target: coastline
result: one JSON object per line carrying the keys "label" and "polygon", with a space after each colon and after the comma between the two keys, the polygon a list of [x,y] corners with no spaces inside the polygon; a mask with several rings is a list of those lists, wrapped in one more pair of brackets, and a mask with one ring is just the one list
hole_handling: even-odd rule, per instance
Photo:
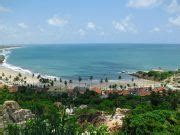
{"label": "coastline", "polygon": [[18,84],[21,84],[22,78],[24,82],[25,80],[27,84],[38,84],[39,82],[39,81],[36,77],[32,77],[32,74],[25,73],[21,73],[8,68],[1,65],[0,66],[0,71],[2,72],[0,72],[2,79],[3,82],[8,85],[16,84],[16,82],[15,83],[14,78],[16,78],[20,73],[21,77],[18,79],[21,81],[17,81]]}
{"label": "coastline", "polygon": [[21,84],[20,80],[19,82],[14,82],[14,78],[16,78],[20,73],[21,77],[19,78],[28,84],[38,84],[39,82],[39,81],[36,77],[32,77],[32,75],[31,71],[17,67],[7,63],[7,59],[9,56],[11,50],[20,48],[23,46],[0,46],[0,52],[1,50],[0,55],[1,55],[5,57],[3,62],[0,65],[0,75],[2,79],[1,78],[0,82],[9,86],[10,85],[17,84],[15,83]]}
{"label": "coastline", "polygon": [[[65,79],[65,78],[61,78],[63,82],[60,85],[59,78],[59,77],[45,75],[37,73],[34,73],[27,69],[24,69],[20,67],[14,66],[6,62],[7,58],[8,58],[10,53],[11,53],[10,50],[15,49],[21,48],[23,46],[15,46],[13,47],[9,47],[5,48],[5,47],[0,49],[2,51],[0,54],[5,56],[5,59],[3,63],[1,64],[0,65],[0,76],[2,77],[1,82],[2,82],[7,85],[20,84],[24,84],[22,83],[26,82],[26,84],[39,85],[37,84],[42,85],[37,77],[39,75],[43,78],[53,80],[54,80],[55,77],[58,80],[54,83],[56,87],[61,86],[65,87],[64,86],[64,82],[65,80],[68,82],[70,81]],[[99,87],[104,87],[105,90],[108,85],[118,84],[121,85],[119,84],[126,86],[124,85],[130,84],[132,87],[134,82],[135,83],[140,87],[143,87],[152,86],[156,84],[156,85],[160,84],[149,80],[141,79],[135,79],[132,83],[131,79],[127,80],[120,80],[116,79],[118,80],[109,80],[108,83],[103,82],[105,83],[100,84],[100,80],[93,80],[92,83],[92,87],[96,87],[101,88]],[[69,87],[73,88],[78,86],[85,87],[88,85],[90,85],[90,80],[84,80],[79,84],[78,80],[72,80],[73,82],[73,84],[68,84],[70,85]],[[16,78],[20,73],[19,81],[15,82],[14,83],[14,78]],[[1,75],[5,74],[4,75],[4,76]],[[132,77],[133,79],[133,76]]]}
{"label": "coastline", "polygon": [[[23,84],[22,82],[26,81],[26,84],[38,85],[42,85],[39,81],[38,77],[37,79],[38,74],[34,74],[34,78],[32,72],[22,72],[16,71],[7,67],[0,65],[0,75],[1,77],[4,72],[4,76],[1,82],[9,86],[11,86],[15,84]],[[90,87],[98,88],[107,89],[107,86],[110,85],[116,84],[124,86],[126,86],[128,83],[132,88],[134,83],[139,87],[142,87],[157,86],[161,84],[159,82],[155,82],[150,80],[142,79],[134,79],[133,83],[131,80],[125,80],[121,79],[123,80],[109,80],[108,83],[103,82],[101,85],[99,80],[93,80],[92,82],[92,86]],[[73,88],[78,86],[82,87],[86,87],[91,84],[90,80],[84,80],[79,84],[78,80],[72,80],[73,83],[71,84],[69,84],[69,88]],[[54,84],[54,88],[50,88],[53,90],[55,88],[60,87],[58,86],[65,87],[64,84],[65,79],[62,80],[62,83],[60,83],[58,77],[57,80]],[[13,79],[20,75],[18,74],[22,74],[21,75],[20,79],[21,80],[16,82]],[[54,80],[54,77],[44,76],[42,76],[43,78],[50,79]],[[8,78],[8,81],[5,79]],[[67,82],[69,83],[68,79]],[[22,80],[23,78],[23,81],[21,81]]]}

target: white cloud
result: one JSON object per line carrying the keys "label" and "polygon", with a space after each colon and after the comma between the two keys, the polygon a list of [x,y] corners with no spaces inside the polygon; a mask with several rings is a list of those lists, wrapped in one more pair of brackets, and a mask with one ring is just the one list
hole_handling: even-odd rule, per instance
{"label": "white cloud", "polygon": [[114,23],[112,23],[115,29],[121,31],[125,32],[126,30],[123,24],[119,22],[115,21],[112,22]]}
{"label": "white cloud", "polygon": [[19,23],[18,26],[24,29],[28,28],[28,24],[27,26],[26,24],[22,22],[23,23]]}
{"label": "white cloud", "polygon": [[180,10],[180,2],[179,4],[177,0],[172,0],[172,1],[168,7],[167,6],[167,11],[170,13],[177,13],[178,12],[179,14]]}
{"label": "white cloud", "polygon": [[81,36],[85,36],[86,32],[85,30],[81,29],[79,29],[78,32],[80,35]]}
{"label": "white cloud", "polygon": [[158,27],[154,27],[150,32],[160,32],[162,30]]}
{"label": "white cloud", "polygon": [[131,21],[131,17],[129,16],[128,16],[119,22],[114,20],[112,23],[115,29],[121,32],[128,32],[137,33],[137,30],[135,26]]}
{"label": "white cloud", "polygon": [[86,29],[96,30],[96,25],[92,22],[88,22],[86,27],[88,28]]}
{"label": "white cloud", "polygon": [[12,11],[8,8],[4,7],[0,5],[0,13],[3,12],[9,12]]}
{"label": "white cloud", "polygon": [[129,0],[129,2],[127,4],[128,7],[137,8],[145,8],[155,6],[160,4],[161,2],[161,0]]}
{"label": "white cloud", "polygon": [[175,26],[180,27],[180,16],[178,16],[174,18],[169,18],[169,21],[171,25]]}
{"label": "white cloud", "polygon": [[61,27],[67,24],[68,22],[68,20],[63,19],[55,15],[53,17],[47,20],[47,23],[54,26],[58,26]]}

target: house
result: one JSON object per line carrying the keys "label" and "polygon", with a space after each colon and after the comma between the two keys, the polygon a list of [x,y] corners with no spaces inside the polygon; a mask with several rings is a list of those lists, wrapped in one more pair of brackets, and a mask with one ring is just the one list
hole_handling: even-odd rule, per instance
{"label": "house", "polygon": [[150,91],[147,89],[143,88],[139,88],[137,91],[137,95],[141,96],[145,96],[150,95]]}
{"label": "house", "polygon": [[166,89],[163,87],[157,87],[152,90],[152,91],[156,92],[160,92],[160,93],[164,91]]}
{"label": "house", "polygon": [[99,94],[102,94],[102,90],[101,89],[97,87],[93,87],[92,90],[93,91],[94,91]]}

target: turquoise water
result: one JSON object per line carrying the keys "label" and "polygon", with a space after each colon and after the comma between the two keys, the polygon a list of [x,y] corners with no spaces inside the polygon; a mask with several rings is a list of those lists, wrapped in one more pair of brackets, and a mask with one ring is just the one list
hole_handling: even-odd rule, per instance
{"label": "turquoise water", "polygon": [[7,63],[16,66],[29,70],[33,72],[42,74],[66,78],[77,79],[78,76],[81,76],[85,78],[91,75],[95,78],[102,78],[107,76],[112,79],[117,79],[117,77],[121,71],[128,71],[130,72],[140,70],[148,70],[160,67],[166,69],[177,69],[180,65],[180,45],[171,45],[155,44],[151,45],[145,44],[79,44],[69,45],[67,44],[55,45],[35,45],[25,46],[19,49],[15,49],[11,51],[7,60]]}

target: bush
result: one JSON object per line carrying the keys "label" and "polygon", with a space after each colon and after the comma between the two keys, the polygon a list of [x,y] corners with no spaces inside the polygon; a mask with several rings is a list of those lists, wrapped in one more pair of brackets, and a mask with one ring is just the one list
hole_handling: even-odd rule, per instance
{"label": "bush", "polygon": [[174,133],[175,131],[175,127],[173,126],[177,124],[177,123],[174,112],[170,111],[162,110],[155,110],[155,111],[132,115],[132,114],[129,116],[125,118],[124,125],[124,131],[128,134],[138,135],[151,134],[154,132],[155,133],[159,133],[163,132],[168,133]]}

